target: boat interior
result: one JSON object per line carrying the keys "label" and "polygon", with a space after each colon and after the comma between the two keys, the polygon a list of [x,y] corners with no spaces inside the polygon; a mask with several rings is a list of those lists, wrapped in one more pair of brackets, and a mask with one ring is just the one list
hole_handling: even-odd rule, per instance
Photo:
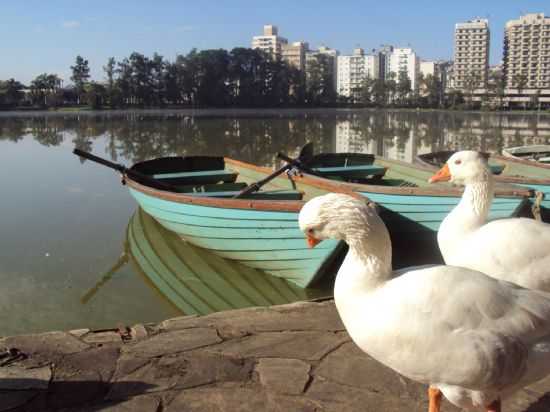
{"label": "boat interior", "polygon": [[[267,186],[262,187],[258,190],[239,196],[240,192],[255,182],[242,177],[238,172],[227,167],[223,157],[200,156],[190,156],[188,157],[167,157],[141,162],[134,165],[131,170],[150,176],[164,185],[169,185],[172,192],[180,193],[199,197],[201,196],[221,198],[233,198],[237,197],[245,199],[264,200],[303,200],[303,192],[298,190],[291,190],[271,189]],[[144,185],[164,190],[164,187],[156,186],[150,182],[145,182],[132,176],[135,180]]]}

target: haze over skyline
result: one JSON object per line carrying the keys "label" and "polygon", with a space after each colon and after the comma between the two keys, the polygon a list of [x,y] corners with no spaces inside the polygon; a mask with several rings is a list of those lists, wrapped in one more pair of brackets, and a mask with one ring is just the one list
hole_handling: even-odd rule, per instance
{"label": "haze over skyline", "polygon": [[136,51],[150,56],[156,51],[170,61],[178,54],[186,54],[193,48],[202,49],[249,47],[253,36],[262,34],[263,24],[278,25],[280,35],[291,41],[307,41],[312,49],[322,45],[337,49],[343,54],[350,54],[353,48],[359,46],[368,51],[383,44],[413,48],[423,60],[452,59],[454,27],[456,23],[477,17],[488,18],[491,31],[490,64],[496,64],[501,60],[504,26],[507,21],[526,13],[543,13],[550,16],[550,2],[540,0],[530,0],[519,2],[488,0],[482,2],[469,0],[451,3],[422,0],[411,2],[400,0],[389,2],[358,2],[343,0],[336,2],[305,0],[299,1],[281,0],[258,7],[257,1],[237,0],[230,2],[215,0],[199,2],[168,0],[156,3],[140,0],[97,1],[89,2],[82,0],[19,1],[7,0],[2,2],[2,12],[0,18],[1,53],[0,80],[11,78],[27,83],[41,73],[56,73],[66,82],[70,82],[71,68],[78,54],[89,60],[93,80],[104,80],[102,67],[111,55],[118,61]]}

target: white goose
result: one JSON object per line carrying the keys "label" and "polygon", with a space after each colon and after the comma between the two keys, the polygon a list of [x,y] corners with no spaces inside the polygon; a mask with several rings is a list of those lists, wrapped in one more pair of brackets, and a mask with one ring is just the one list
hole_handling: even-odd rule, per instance
{"label": "white goose", "polygon": [[550,291],[550,225],[529,218],[509,218],[497,220],[487,223],[487,218],[494,194],[494,180],[484,157],[476,151],[461,151],[452,155],[442,169],[430,179],[430,182],[451,180],[451,182],[465,186],[465,191],[460,202],[442,222],[437,235],[439,248],[447,265],[462,266],[482,272],[496,278],[513,282],[527,288]]}
{"label": "white goose", "polygon": [[337,275],[334,290],[334,298],[338,312],[353,341],[364,351],[385,365],[410,378],[430,385],[430,412],[440,411],[441,392],[457,407],[495,412],[501,412],[501,399],[516,390],[550,374],[550,294],[522,288],[514,284],[497,280],[470,269],[440,265],[393,272],[391,265],[391,243],[387,229],[375,211],[362,200],[344,194],[329,194],[309,200],[300,212],[299,223],[311,248],[325,238],[343,239],[349,246],[349,251]]}

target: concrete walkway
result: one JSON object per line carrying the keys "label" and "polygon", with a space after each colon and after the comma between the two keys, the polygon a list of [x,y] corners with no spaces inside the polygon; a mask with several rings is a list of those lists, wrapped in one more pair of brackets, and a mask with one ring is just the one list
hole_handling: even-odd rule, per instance
{"label": "concrete walkway", "polygon": [[[295,412],[332,411],[336,412],[427,411],[426,388],[397,375],[359,351],[350,340],[339,319],[332,301],[289,304],[270,308],[256,308],[224,312],[202,317],[184,317],[168,320],[156,325],[138,325],[128,329],[101,331],[80,330],[3,338],[0,342],[0,349],[9,348],[11,353],[0,355],[0,411],[89,411],[176,412],[252,411]],[[550,378],[519,393],[505,405],[505,412],[549,412],[550,405]],[[457,411],[454,407],[444,403],[443,412]]]}

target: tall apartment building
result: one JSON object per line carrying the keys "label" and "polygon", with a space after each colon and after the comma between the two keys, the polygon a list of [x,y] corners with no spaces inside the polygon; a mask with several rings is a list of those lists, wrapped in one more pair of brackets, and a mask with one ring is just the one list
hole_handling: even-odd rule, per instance
{"label": "tall apartment building", "polygon": [[420,62],[420,60],[414,51],[410,48],[394,48],[387,60],[387,73],[395,73],[395,80],[398,81],[400,72],[405,72],[411,82],[411,89],[416,90],[418,86],[418,77]]}
{"label": "tall apartment building", "polygon": [[488,76],[490,32],[487,19],[476,19],[465,22],[455,24],[455,34],[453,80],[454,87],[460,89],[465,89],[468,82],[476,77],[479,81],[476,88],[485,88],[487,84]]}
{"label": "tall apartment building", "polygon": [[389,61],[390,57],[393,52],[394,47],[390,45],[382,45],[378,51],[379,61],[379,79],[387,79],[389,72]]}
{"label": "tall apartment building", "polygon": [[504,73],[507,88],[517,88],[517,80],[519,76],[524,77],[525,82],[524,89],[539,89],[550,88],[550,17],[546,17],[543,13],[522,15],[518,20],[511,20],[506,23],[505,27],[504,50]]}
{"label": "tall apartment building", "polygon": [[283,46],[288,44],[288,40],[285,38],[278,35],[278,30],[277,26],[271,25],[264,25],[263,30],[263,35],[259,36],[254,36],[252,42],[252,49],[260,49],[271,55],[274,58],[280,57],[282,54]]}
{"label": "tall apartment building", "polygon": [[306,60],[306,54],[309,49],[308,43],[304,42],[294,42],[290,44],[283,44],[281,52],[282,59],[291,65],[303,71],[305,70]]}
{"label": "tall apartment building", "polygon": [[352,55],[338,56],[337,63],[337,69],[338,73],[337,80],[337,94],[347,97],[357,98],[362,88],[364,80],[368,78],[374,79],[379,78],[379,55],[365,55],[364,50],[360,48],[356,48]]}
{"label": "tall apartment building", "polygon": [[333,85],[335,92],[337,89],[337,79],[338,57],[339,53],[337,50],[329,48],[325,46],[321,46],[316,50],[311,50],[306,52],[306,76],[308,71],[308,66],[310,66],[313,61],[319,61],[321,56],[323,56],[327,62],[330,73],[333,80]]}

